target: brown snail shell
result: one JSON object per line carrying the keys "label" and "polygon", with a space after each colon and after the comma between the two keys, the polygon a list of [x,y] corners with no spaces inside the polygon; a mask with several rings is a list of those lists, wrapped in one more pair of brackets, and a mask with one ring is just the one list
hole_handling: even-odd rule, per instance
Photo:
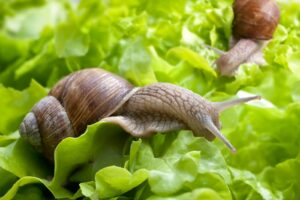
{"label": "brown snail shell", "polygon": [[233,27],[233,34],[235,38],[246,38],[258,40],[268,40],[272,38],[279,21],[280,13],[278,6],[274,0],[235,0],[233,7],[234,14]]}
{"label": "brown snail shell", "polygon": [[64,138],[69,137],[75,136],[70,122],[67,114],[64,109],[54,96],[48,96],[44,98],[34,106],[31,112],[27,114],[24,120],[20,126],[20,134],[30,142],[38,151],[43,152],[48,159],[52,160],[54,150],[58,143]]}
{"label": "brown snail shell", "polygon": [[61,80],[49,93],[50,96],[55,96],[65,109],[73,126],[74,132],[76,136],[80,135],[86,128],[88,124],[92,124],[99,120],[112,114],[123,102],[124,97],[134,88],[129,82],[113,74],[100,69],[91,69],[87,70],[82,70],[76,73],[74,73]]}
{"label": "brown snail shell", "polygon": [[133,87],[129,82],[115,75],[100,69],[90,69],[88,70],[83,70],[72,74],[59,81],[57,85],[49,92],[49,96],[44,98],[34,106],[31,112],[27,114],[20,126],[20,134],[39,151],[43,153],[48,160],[53,160],[54,149],[61,140],[67,137],[74,137],[82,134],[88,125],[96,122],[112,113],[124,102],[122,101]]}

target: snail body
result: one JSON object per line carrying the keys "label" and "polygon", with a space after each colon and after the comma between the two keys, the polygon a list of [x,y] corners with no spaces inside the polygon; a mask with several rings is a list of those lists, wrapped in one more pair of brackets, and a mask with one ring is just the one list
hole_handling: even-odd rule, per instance
{"label": "snail body", "polygon": [[91,68],[78,71],[67,76],[57,83],[51,90],[48,95],[38,102],[26,116],[21,124],[19,129],[20,135],[38,150],[44,154],[47,159],[53,161],[54,151],[59,142],[67,137],[76,137],[83,133],[88,125],[101,120],[104,121],[117,124],[134,137],[147,137],[152,135],[157,132],[165,132],[173,130],[187,129],[192,130],[195,136],[202,136],[209,140],[219,137],[232,151],[236,151],[230,143],[220,132],[219,112],[228,107],[244,102],[259,98],[256,96],[221,102],[211,103],[200,96],[188,90],[172,84],[164,83],[157,83],[139,88],[132,85],[127,81],[118,76],[104,70],[97,68]]}
{"label": "snail body", "polygon": [[275,1],[276,0],[235,0],[233,4],[234,19],[232,24],[233,42],[229,51],[221,56],[216,62],[218,69],[222,75],[231,76],[241,63],[251,62],[259,64],[265,63],[264,58],[263,60],[262,50],[266,45],[270,39],[272,39],[274,33],[279,22],[280,15],[280,11]]}

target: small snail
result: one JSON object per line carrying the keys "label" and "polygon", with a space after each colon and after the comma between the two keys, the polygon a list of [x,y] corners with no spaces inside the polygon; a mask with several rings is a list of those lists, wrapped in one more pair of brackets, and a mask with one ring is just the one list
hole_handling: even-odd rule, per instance
{"label": "small snail", "polygon": [[216,61],[217,67],[221,74],[222,75],[230,76],[237,69],[240,64],[249,62],[256,63],[260,65],[266,63],[263,57],[262,50],[268,42],[272,37],[275,30],[278,24],[280,16],[280,12],[278,6],[274,0],[235,0],[233,6],[234,17],[233,22],[233,37],[230,43],[231,48],[229,52],[225,53]]}
{"label": "small snail", "polygon": [[225,137],[220,133],[219,112],[227,108],[237,104],[259,98],[258,96],[249,97],[221,102],[210,103],[198,95],[186,89],[172,84],[164,83],[157,83],[139,88],[133,87],[130,83],[118,76],[98,68],[91,68],[72,73],[61,80],[55,85],[46,97],[39,101],[25,117],[20,126],[20,135],[31,144],[39,151],[43,153],[47,159],[53,161],[54,151],[59,142],[66,137],[76,137],[83,133],[88,125],[96,122],[100,120],[117,124],[133,136],[136,137],[145,137],[150,136],[156,132],[165,132],[173,130],[186,129],[192,130],[195,136],[202,136],[210,140],[216,137],[220,138],[233,152],[235,149]]}

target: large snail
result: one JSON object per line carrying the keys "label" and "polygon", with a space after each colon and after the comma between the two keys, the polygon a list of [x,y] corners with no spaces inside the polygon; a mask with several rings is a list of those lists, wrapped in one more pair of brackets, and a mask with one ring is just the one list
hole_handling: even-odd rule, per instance
{"label": "large snail", "polygon": [[53,161],[54,151],[59,142],[66,137],[75,137],[83,133],[88,125],[101,120],[117,124],[133,136],[136,137],[146,137],[158,132],[165,132],[173,130],[186,129],[192,130],[195,136],[202,136],[210,140],[218,136],[233,152],[235,150],[228,140],[220,133],[219,112],[231,106],[244,102],[259,98],[255,96],[221,102],[210,103],[198,95],[186,89],[172,84],[164,83],[157,83],[143,87],[133,87],[130,83],[118,76],[98,68],[91,68],[72,73],[64,78],[56,84],[46,97],[39,101],[25,117],[20,126],[20,135],[37,149],[44,154],[46,158]]}
{"label": "large snail", "polygon": [[233,35],[232,39],[230,43],[230,50],[222,55],[216,62],[218,69],[222,75],[230,76],[237,69],[240,64],[249,62],[256,63],[260,65],[266,63],[263,57],[262,50],[273,36],[274,31],[275,31],[279,21],[280,16],[280,12],[278,6],[274,0],[235,0],[233,6],[234,17],[233,21],[233,25],[232,29]]}

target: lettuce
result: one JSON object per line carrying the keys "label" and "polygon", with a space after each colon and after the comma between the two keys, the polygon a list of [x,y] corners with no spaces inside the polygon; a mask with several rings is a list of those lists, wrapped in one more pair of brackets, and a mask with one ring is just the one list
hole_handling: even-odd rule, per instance
{"label": "lettuce", "polygon": [[47,90],[45,89],[36,82],[32,80],[30,87],[23,91],[14,90],[13,88],[7,88],[0,84],[0,92],[1,96],[6,98],[1,98],[0,103],[1,105],[0,110],[2,114],[0,117],[1,122],[0,127],[0,133],[4,135],[8,135],[17,129],[22,119],[26,113],[34,104],[37,101],[42,97],[46,95]]}
{"label": "lettuce", "polygon": [[[242,65],[234,78],[219,77],[214,68],[214,61],[219,56],[205,46],[209,45],[226,51],[231,34],[231,23],[233,16],[231,7],[232,1],[226,0],[199,1],[193,0],[163,0],[159,1],[143,0],[117,0],[105,1],[93,0],[81,1],[57,0],[21,1],[0,1],[0,177],[0,199],[141,199],[159,200],[178,199],[300,199],[300,157],[299,153],[300,139],[300,88],[299,64],[300,44],[299,36],[300,32],[299,22],[300,4],[297,0],[288,1],[278,0],[281,12],[280,23],[273,38],[263,52],[268,65],[262,67],[252,64]],[[163,134],[159,133],[149,139],[133,139],[119,127],[111,124],[100,122],[90,125],[82,135],[76,138],[66,138],[56,147],[54,164],[47,161],[19,136],[18,127],[22,119],[35,103],[46,95],[48,91],[59,79],[70,73],[88,67],[100,67],[120,75],[137,86],[141,86],[156,82],[168,82],[185,87],[213,101],[218,101],[246,94],[256,94],[262,96],[262,101],[258,103],[253,102],[226,110],[221,115],[222,131],[238,150],[236,154],[230,153],[220,141],[209,142],[203,138],[194,137],[190,131],[180,131]]]}

